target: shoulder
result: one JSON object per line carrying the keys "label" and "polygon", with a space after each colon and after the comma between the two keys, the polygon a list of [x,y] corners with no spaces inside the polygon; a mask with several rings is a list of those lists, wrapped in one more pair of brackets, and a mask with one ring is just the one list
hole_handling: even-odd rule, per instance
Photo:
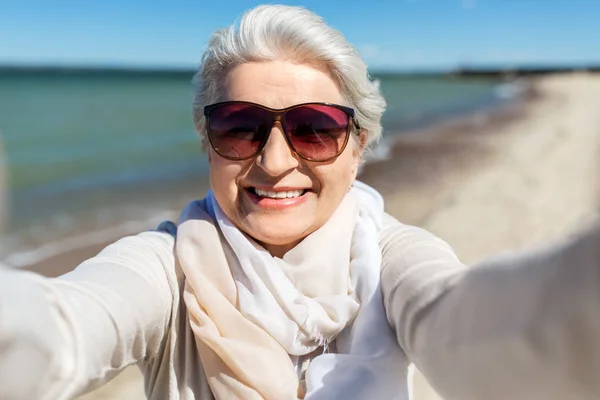
{"label": "shoulder", "polygon": [[449,245],[444,241],[425,229],[401,223],[393,217],[386,214],[380,235],[379,242],[382,255],[381,286],[388,309],[396,298],[407,299],[424,293],[425,288],[433,286],[437,288],[430,293],[437,293],[445,287],[452,279],[447,279],[461,275],[465,268]]}
{"label": "shoulder", "polygon": [[450,268],[455,269],[464,267],[449,244],[432,233],[422,228],[401,223],[389,214],[385,214],[382,228],[379,238],[379,243],[382,254],[382,273],[388,278],[398,279],[405,274],[418,271],[426,275],[436,270]]}
{"label": "shoulder", "polygon": [[383,224],[379,239],[380,246],[383,254],[393,251],[414,249],[419,247],[424,248],[432,247],[450,254],[455,257],[453,250],[446,242],[427,230],[415,226],[404,224],[399,221],[394,217],[386,213],[384,213]]}
{"label": "shoulder", "polygon": [[174,251],[175,240],[177,232],[177,227],[172,221],[165,221],[158,224],[157,228],[121,238],[112,244],[104,248],[97,256],[122,257],[126,255],[134,259],[139,259],[151,257],[157,257],[166,258],[173,257]]}
{"label": "shoulder", "polygon": [[[154,282],[155,286],[164,288],[168,287],[170,292],[174,294],[178,291],[179,284],[181,279],[176,269],[175,254],[175,240],[177,232],[177,227],[172,221],[164,221],[153,229],[124,237],[103,248],[97,255],[85,261],[76,268],[69,276],[76,279],[94,277],[94,279],[101,279],[97,275],[108,274],[112,276],[118,276],[134,285],[138,281],[142,286],[144,282]],[[167,283],[166,287],[161,283]]]}

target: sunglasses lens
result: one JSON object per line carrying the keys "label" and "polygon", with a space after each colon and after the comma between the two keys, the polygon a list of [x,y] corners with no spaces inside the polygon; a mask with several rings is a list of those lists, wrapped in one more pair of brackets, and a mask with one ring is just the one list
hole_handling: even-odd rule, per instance
{"label": "sunglasses lens", "polygon": [[257,106],[246,104],[237,104],[226,104],[211,111],[208,117],[208,133],[212,144],[215,150],[221,155],[229,158],[240,159],[251,157],[257,153],[262,143],[268,134],[273,122],[271,114],[267,111]]}
{"label": "sunglasses lens", "polygon": [[293,147],[299,155],[310,160],[317,161],[323,161],[334,157],[340,154],[346,144],[348,137],[349,116],[344,111],[332,106],[315,104],[298,107],[287,112],[283,122]]}

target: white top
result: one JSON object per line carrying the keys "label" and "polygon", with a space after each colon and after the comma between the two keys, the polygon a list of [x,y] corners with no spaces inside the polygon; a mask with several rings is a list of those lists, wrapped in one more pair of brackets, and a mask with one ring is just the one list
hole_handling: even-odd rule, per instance
{"label": "white top", "polygon": [[[401,224],[388,215],[380,243],[383,257],[382,286],[388,320],[408,358],[421,370],[436,390],[446,399],[474,400],[537,399],[600,399],[600,224],[576,237],[533,252],[508,255],[489,260],[470,269],[464,268],[448,245],[425,230]],[[169,233],[152,231],[121,239],[65,276],[50,279],[26,272],[0,268],[0,399],[67,399],[102,385],[129,365],[137,363],[144,374],[147,397],[151,399],[211,400],[212,396],[207,385],[181,296],[182,278],[176,272],[173,251],[174,239]]]}

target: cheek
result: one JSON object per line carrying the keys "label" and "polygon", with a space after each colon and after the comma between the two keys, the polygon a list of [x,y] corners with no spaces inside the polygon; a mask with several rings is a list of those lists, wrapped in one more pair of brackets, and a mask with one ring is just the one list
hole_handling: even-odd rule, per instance
{"label": "cheek", "polygon": [[209,167],[210,185],[219,202],[223,201],[230,202],[234,201],[234,197],[236,196],[237,180],[242,170],[240,163],[227,160],[217,155],[209,153]]}
{"label": "cheek", "polygon": [[349,153],[343,153],[333,164],[318,166],[313,169],[315,175],[322,185],[322,191],[326,194],[341,199],[350,188],[356,176],[358,165],[356,159],[351,152]]}

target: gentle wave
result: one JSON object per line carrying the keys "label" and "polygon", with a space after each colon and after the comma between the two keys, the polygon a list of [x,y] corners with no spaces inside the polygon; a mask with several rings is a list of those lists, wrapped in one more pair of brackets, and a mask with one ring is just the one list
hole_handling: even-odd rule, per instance
{"label": "gentle wave", "polygon": [[517,97],[523,94],[527,90],[529,86],[525,81],[521,80],[516,80],[516,81],[508,83],[499,84],[494,88],[494,92],[497,97],[501,99],[512,99]]}
{"label": "gentle wave", "polygon": [[[522,96],[528,88],[527,81],[515,81],[508,83],[503,83],[493,86],[492,98],[482,105],[479,109],[473,107],[469,108],[471,112],[483,112]],[[381,140],[375,145],[370,150],[364,157],[365,164],[374,162],[385,161],[391,157],[391,151],[401,135],[399,132],[386,132]],[[411,132],[416,129],[432,125],[436,122],[444,120],[450,117],[464,115],[464,110],[460,109],[458,110],[452,110],[446,113],[441,113],[437,115],[423,116],[418,121],[414,122],[410,128],[406,127],[406,132]]]}
{"label": "gentle wave", "polygon": [[141,220],[129,221],[113,227],[93,231],[85,233],[78,234],[49,243],[30,249],[23,250],[9,255],[3,260],[0,263],[12,267],[21,268],[42,262],[46,260],[64,253],[101,244],[119,237],[147,230],[165,220],[172,220],[174,215],[173,211],[168,211],[164,210],[147,219]]}

